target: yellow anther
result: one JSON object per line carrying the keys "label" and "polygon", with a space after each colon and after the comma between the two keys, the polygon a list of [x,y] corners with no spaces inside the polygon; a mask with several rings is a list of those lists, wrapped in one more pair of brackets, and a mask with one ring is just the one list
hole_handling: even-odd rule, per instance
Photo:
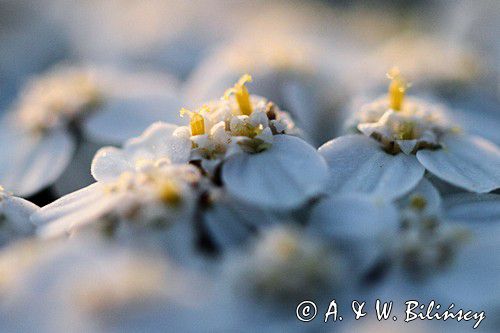
{"label": "yellow anther", "polygon": [[181,193],[179,186],[170,180],[162,180],[158,182],[158,196],[163,203],[171,205],[175,205],[179,204],[182,198]]}
{"label": "yellow anther", "polygon": [[425,209],[427,205],[427,201],[423,196],[419,195],[413,195],[410,199],[410,205],[413,209],[421,211]]}
{"label": "yellow anther", "polygon": [[393,67],[386,76],[391,80],[388,91],[389,94],[390,108],[396,111],[400,111],[402,107],[403,102],[406,90],[411,86],[401,77],[399,69],[397,67]]}
{"label": "yellow anther", "polygon": [[[198,112],[195,112],[182,108],[180,112],[181,117],[183,117],[187,113],[190,117],[190,122],[191,134],[192,136],[201,135],[205,134],[205,125],[203,116]],[[203,107],[202,110],[208,109],[207,108],[207,107]]]}
{"label": "yellow anther", "polygon": [[245,84],[252,81],[252,77],[248,74],[244,74],[233,87],[227,90],[224,95],[224,99],[228,99],[233,93],[235,97],[239,106],[240,110],[243,115],[249,115],[253,112],[250,100],[250,95],[247,88],[246,88]]}

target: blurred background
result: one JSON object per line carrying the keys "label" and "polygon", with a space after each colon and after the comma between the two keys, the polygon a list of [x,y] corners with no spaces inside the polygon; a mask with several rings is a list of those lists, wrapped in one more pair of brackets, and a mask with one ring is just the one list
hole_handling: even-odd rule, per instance
{"label": "blurred background", "polygon": [[[362,80],[370,75],[366,67],[379,66],[383,73],[389,63],[400,61],[412,71],[463,79],[465,75],[474,75],[477,70],[486,68],[484,75],[489,75],[489,88],[498,93],[498,73],[500,58],[500,43],[498,39],[500,5],[498,1],[443,1],[437,0],[395,1],[281,1],[277,0],[231,1],[215,0],[193,1],[169,0],[39,0],[0,0],[0,105],[2,110],[6,109],[27,77],[45,70],[52,65],[64,61],[75,63],[101,63],[167,72],[174,75],[182,82],[188,81],[198,66],[218,48],[235,40],[253,40],[280,34],[280,43],[294,43],[294,38],[315,39],[328,54],[323,55],[331,65],[344,69],[343,78]],[[428,58],[417,64],[416,57]]]}

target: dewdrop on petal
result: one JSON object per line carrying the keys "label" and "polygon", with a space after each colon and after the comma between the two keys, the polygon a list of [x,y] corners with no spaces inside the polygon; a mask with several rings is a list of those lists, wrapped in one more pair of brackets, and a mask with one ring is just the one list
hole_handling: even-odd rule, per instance
{"label": "dewdrop on petal", "polygon": [[244,74],[233,87],[225,91],[223,98],[227,100],[232,95],[234,95],[239,106],[241,113],[245,115],[249,116],[253,111],[250,99],[250,95],[247,88],[246,88],[245,84],[252,81],[252,77],[248,74]]}

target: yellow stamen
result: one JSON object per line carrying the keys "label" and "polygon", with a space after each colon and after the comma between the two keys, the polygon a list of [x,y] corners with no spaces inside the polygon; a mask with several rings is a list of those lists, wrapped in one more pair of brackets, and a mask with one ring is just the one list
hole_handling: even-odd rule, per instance
{"label": "yellow stamen", "polygon": [[[190,122],[191,134],[192,136],[201,135],[205,134],[205,125],[203,116],[200,115],[199,112],[195,112],[182,108],[180,112],[181,117],[183,117],[187,113],[190,117]],[[202,110],[208,109],[207,108],[207,107],[203,107]]]}
{"label": "yellow stamen", "polygon": [[241,113],[244,115],[249,115],[253,112],[250,100],[250,95],[247,88],[246,88],[245,84],[252,81],[252,77],[248,74],[244,74],[233,87],[227,90],[224,95],[224,98],[227,99],[234,94],[240,109]]}
{"label": "yellow stamen", "polygon": [[423,196],[419,195],[413,195],[410,199],[410,206],[416,210],[420,210],[418,211],[424,210],[427,205],[427,201]]}
{"label": "yellow stamen", "polygon": [[182,198],[181,193],[179,186],[170,180],[164,180],[159,182],[158,187],[158,195],[161,201],[167,204],[171,205],[175,205],[179,204]]}
{"label": "yellow stamen", "polygon": [[402,107],[403,102],[406,90],[411,86],[401,77],[399,69],[397,67],[393,67],[386,76],[391,80],[388,91],[389,95],[390,104],[390,108],[396,111],[400,111]]}

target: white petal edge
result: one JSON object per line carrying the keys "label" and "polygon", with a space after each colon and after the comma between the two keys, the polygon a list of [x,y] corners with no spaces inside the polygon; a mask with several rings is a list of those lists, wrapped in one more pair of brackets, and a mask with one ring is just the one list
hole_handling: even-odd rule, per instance
{"label": "white petal edge", "polygon": [[80,190],[63,197],[48,205],[43,207],[30,217],[32,221],[38,228],[37,232],[40,237],[47,238],[62,236],[69,233],[74,229],[89,223],[95,222],[99,218],[114,208],[123,199],[123,195],[106,193],[101,183],[95,183]]}
{"label": "white petal edge", "polygon": [[124,146],[124,150],[129,158],[135,159],[143,157],[144,154],[146,158],[167,158],[173,163],[186,163],[189,159],[191,151],[191,141],[189,136],[185,135],[184,131],[176,131],[179,127],[175,125],[162,122],[156,122],[147,128],[141,136],[128,140]]}
{"label": "white petal edge", "polygon": [[420,162],[425,168],[438,177],[452,184],[472,192],[481,193],[489,192],[500,187],[500,148],[494,144],[486,140],[479,137],[457,134],[443,136],[441,143],[444,148],[436,150],[421,150],[417,153],[417,157]]}
{"label": "white petal edge", "polygon": [[388,232],[397,232],[399,223],[399,217],[397,209],[392,203],[385,201],[376,199],[370,196],[355,194],[341,194],[334,195],[323,200],[315,206],[311,213],[309,227],[313,230],[317,228],[322,234],[335,239],[346,239],[354,241],[358,241],[376,238]]}
{"label": "white petal edge", "polygon": [[69,134],[63,129],[56,129],[42,136],[37,136],[25,131],[21,131],[18,127],[12,126],[5,122],[0,130],[0,141],[2,145],[2,150],[0,153],[0,183],[7,190],[24,197],[32,195],[55,182],[68,165],[73,155],[75,148],[75,143]]}
{"label": "white petal edge", "polygon": [[115,180],[120,174],[126,171],[132,171],[134,168],[130,161],[127,158],[123,150],[113,147],[105,147],[98,150],[93,159],[91,167],[91,173],[95,180],[103,182],[107,182]]}
{"label": "white petal edge", "polygon": [[477,227],[482,224],[485,227],[492,223],[500,224],[500,195],[491,193],[482,194],[468,193],[463,193],[445,197],[444,202],[444,209],[446,218],[451,221],[471,224]]}

